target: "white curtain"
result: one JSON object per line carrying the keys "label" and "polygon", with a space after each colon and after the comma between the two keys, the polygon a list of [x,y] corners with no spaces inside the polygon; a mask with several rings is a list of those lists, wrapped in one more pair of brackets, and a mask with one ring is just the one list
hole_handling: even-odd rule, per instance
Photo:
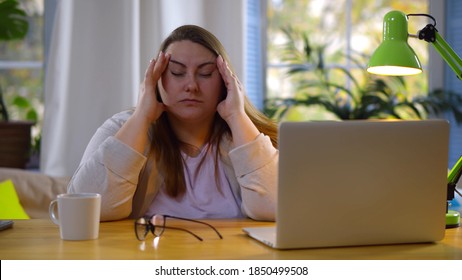
{"label": "white curtain", "polygon": [[71,176],[77,167],[89,140],[99,126],[112,115],[135,105],[141,78],[150,59],[157,53],[160,42],[176,27],[183,24],[197,24],[210,30],[222,41],[230,56],[239,75],[243,72],[243,44],[244,40],[243,19],[243,0],[236,1],[222,0],[136,0],[132,1],[120,0],[63,0],[58,2],[47,66],[45,82],[45,110],[42,136],[41,159],[40,166],[43,173],[54,176]]}

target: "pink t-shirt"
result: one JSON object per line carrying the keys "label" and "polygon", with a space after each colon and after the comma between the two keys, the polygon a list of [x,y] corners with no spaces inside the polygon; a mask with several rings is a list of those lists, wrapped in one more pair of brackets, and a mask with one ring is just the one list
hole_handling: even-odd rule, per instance
{"label": "pink t-shirt", "polygon": [[[156,214],[162,214],[194,219],[215,218],[240,218],[244,217],[241,211],[239,200],[233,195],[230,184],[226,176],[220,161],[218,160],[218,176],[219,185],[217,186],[215,175],[215,148],[209,149],[205,145],[197,157],[191,157],[183,153],[182,154],[185,163],[184,170],[186,185],[186,192],[181,198],[172,198],[168,196],[163,185],[152,202],[146,214],[148,216]],[[197,176],[194,175],[205,153],[205,159]]]}

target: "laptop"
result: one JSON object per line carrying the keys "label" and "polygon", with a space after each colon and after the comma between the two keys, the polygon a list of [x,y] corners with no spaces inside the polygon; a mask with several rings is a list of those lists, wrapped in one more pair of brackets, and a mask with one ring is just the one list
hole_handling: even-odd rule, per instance
{"label": "laptop", "polygon": [[372,121],[353,120],[349,121],[297,122],[281,122],[279,130],[278,202],[275,227],[243,228],[245,233],[267,245],[279,249],[310,248],[409,243],[432,242],[440,240],[444,237],[447,194],[447,180],[449,123],[443,120],[405,121]]}

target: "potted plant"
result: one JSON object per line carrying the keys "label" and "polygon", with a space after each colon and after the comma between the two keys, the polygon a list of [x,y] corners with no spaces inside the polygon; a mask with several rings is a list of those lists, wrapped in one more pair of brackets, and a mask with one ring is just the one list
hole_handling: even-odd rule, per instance
{"label": "potted plant", "polygon": [[[359,81],[358,74],[343,67],[335,65],[326,67],[325,46],[314,47],[310,44],[307,34],[294,32],[291,28],[283,30],[288,40],[286,44],[282,46],[281,56],[284,61],[290,63],[289,69],[287,73],[296,86],[294,98],[273,98],[266,100],[265,109],[266,114],[276,119],[303,120],[309,120],[313,118],[313,114],[305,113],[309,108],[317,108],[325,113],[320,117],[315,115],[314,119],[327,118],[337,120],[362,119],[424,119],[431,115],[435,115],[447,111],[453,113],[457,122],[462,122],[462,97],[454,93],[438,90],[430,92],[425,95],[421,94],[412,96],[407,94],[405,80],[401,77],[383,77],[370,75],[365,70],[359,71],[363,82]],[[357,60],[350,57],[349,59],[361,69],[365,69],[364,64]],[[350,81],[350,87],[345,87],[346,81]]]}
{"label": "potted plant", "polygon": [[[27,121],[17,121],[10,120],[2,88],[0,84],[0,167],[25,168],[30,156],[31,148],[31,128],[35,122]],[[19,7],[19,3],[15,0],[5,0],[0,3],[0,41],[19,40],[24,38],[27,34],[29,25],[26,12]],[[14,102],[19,107],[27,105],[18,97]]]}

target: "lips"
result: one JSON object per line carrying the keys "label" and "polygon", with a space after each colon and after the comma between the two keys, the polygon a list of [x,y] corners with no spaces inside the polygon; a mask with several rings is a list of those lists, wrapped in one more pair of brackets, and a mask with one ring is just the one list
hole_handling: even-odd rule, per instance
{"label": "lips", "polygon": [[202,103],[202,101],[195,99],[184,99],[180,101],[181,103],[194,104]]}

